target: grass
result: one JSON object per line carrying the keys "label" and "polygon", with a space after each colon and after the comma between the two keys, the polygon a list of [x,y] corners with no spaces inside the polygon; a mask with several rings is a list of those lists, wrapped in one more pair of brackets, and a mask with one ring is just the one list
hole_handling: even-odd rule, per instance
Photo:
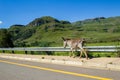
{"label": "grass", "polygon": [[116,52],[90,52],[89,57],[93,58],[94,56],[94,58],[99,57],[118,57]]}
{"label": "grass", "polygon": [[86,43],[86,46],[120,46],[120,42],[103,42],[101,43]]}
{"label": "grass", "polygon": [[[27,53],[24,52],[26,51],[14,51],[14,54],[25,54],[38,55],[48,55],[61,56],[68,56],[70,55],[68,54],[72,52],[41,52],[38,51],[34,52],[36,51],[32,52],[34,51],[30,52],[32,51],[27,51]],[[91,58],[102,57],[120,57],[119,54],[120,53],[114,52],[88,52],[88,56]],[[79,52],[74,52],[75,56],[79,56]],[[5,51],[5,53],[8,53],[13,54],[12,51]],[[81,57],[86,57],[84,55]],[[3,53],[1,50],[0,53]]]}
{"label": "grass", "polygon": [[92,31],[94,32],[76,31],[69,30],[65,31],[59,31],[53,32],[49,31],[47,32],[41,31],[36,33],[39,35],[34,35],[31,37],[23,41],[27,42],[28,45],[32,46],[31,43],[35,43],[33,42],[38,41],[38,45],[42,43],[43,42],[50,43],[49,46],[52,47],[58,46],[58,47],[63,45],[63,39],[62,41],[61,37],[74,38],[84,38],[86,39],[88,43],[86,44],[89,46],[105,46],[112,45],[110,46],[119,45],[120,43],[120,42],[114,42],[114,40],[116,40],[119,36],[120,38],[120,35],[117,33],[103,33],[99,32],[101,33],[96,32]]}

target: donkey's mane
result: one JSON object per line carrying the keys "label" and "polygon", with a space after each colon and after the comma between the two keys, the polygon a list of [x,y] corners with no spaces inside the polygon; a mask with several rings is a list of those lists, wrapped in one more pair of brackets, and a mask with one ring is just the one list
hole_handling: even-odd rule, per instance
{"label": "donkey's mane", "polygon": [[70,38],[66,38],[66,40],[72,40]]}

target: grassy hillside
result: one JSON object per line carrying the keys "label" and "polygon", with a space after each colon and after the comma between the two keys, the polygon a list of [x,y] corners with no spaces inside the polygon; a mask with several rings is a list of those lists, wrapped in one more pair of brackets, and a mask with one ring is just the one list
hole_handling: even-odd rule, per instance
{"label": "grassy hillside", "polygon": [[71,23],[68,21],[61,21],[49,16],[45,16],[45,17],[38,18],[29,23],[27,24],[29,25],[15,25],[11,26],[8,30],[12,35],[15,46],[62,46],[62,41],[61,37],[77,38],[81,38],[81,37],[86,39],[87,40],[87,44],[89,45],[93,44],[92,45],[96,43],[96,44],[98,43],[102,45],[115,45],[119,43],[120,39],[120,17],[109,17],[111,18],[100,17],[92,19],[87,19],[82,21],[78,21],[73,23]]}

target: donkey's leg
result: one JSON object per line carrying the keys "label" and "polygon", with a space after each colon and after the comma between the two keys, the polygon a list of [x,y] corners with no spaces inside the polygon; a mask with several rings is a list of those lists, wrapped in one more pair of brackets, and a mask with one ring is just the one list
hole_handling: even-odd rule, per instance
{"label": "donkey's leg", "polygon": [[87,60],[88,58],[88,56],[86,51],[84,50],[86,49],[82,49],[86,57]]}
{"label": "donkey's leg", "polygon": [[83,53],[82,48],[78,47],[80,50],[80,55],[79,57],[80,59]]}
{"label": "donkey's leg", "polygon": [[74,59],[75,57],[75,53],[71,53],[74,55],[72,55]]}
{"label": "donkey's leg", "polygon": [[74,58],[75,57],[74,52],[74,48],[71,48],[71,53],[70,51],[69,56]]}
{"label": "donkey's leg", "polygon": [[83,53],[83,52],[80,48],[80,54],[79,58],[81,58],[81,57]]}
{"label": "donkey's leg", "polygon": [[72,51],[69,52],[69,57],[71,57]]}
{"label": "donkey's leg", "polygon": [[71,52],[69,52],[69,57],[72,57],[73,51],[72,47],[71,50]]}
{"label": "donkey's leg", "polygon": [[72,57],[75,58],[74,49],[73,47],[72,50]]}

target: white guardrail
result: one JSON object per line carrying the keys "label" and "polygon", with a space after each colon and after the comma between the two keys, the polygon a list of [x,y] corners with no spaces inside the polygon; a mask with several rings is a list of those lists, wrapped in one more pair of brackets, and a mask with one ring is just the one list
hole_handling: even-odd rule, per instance
{"label": "white guardrail", "polygon": [[[7,50],[16,51],[70,51],[70,48],[69,47],[65,48],[61,47],[16,47],[12,48],[0,48],[1,51]],[[115,52],[120,51],[120,46],[85,46],[87,47],[83,47],[88,51],[90,51],[95,52],[93,51],[100,52],[98,51],[105,52]],[[79,51],[81,50],[76,50]]]}

